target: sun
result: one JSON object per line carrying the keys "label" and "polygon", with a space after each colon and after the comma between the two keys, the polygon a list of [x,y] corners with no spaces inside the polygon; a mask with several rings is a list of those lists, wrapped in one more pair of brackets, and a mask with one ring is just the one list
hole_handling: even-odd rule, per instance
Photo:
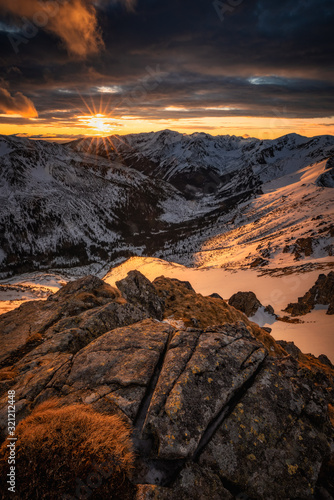
{"label": "sun", "polygon": [[111,117],[100,113],[96,113],[98,114],[82,115],[77,117],[78,121],[87,128],[87,135],[102,135],[100,136],[111,134],[115,126],[114,121]]}
{"label": "sun", "polygon": [[91,107],[88,103],[78,92],[85,106],[85,110],[78,108],[81,114],[76,117],[78,123],[85,131],[84,135],[90,136],[90,146],[94,149],[94,143],[98,144],[102,142],[105,149],[106,157],[110,158],[110,151],[118,151],[117,143],[124,142],[118,135],[117,137],[117,141],[114,140],[113,136],[120,126],[113,115],[114,107],[108,112],[110,101],[103,107],[102,96],[101,97],[99,109],[97,109],[94,102],[91,97]]}

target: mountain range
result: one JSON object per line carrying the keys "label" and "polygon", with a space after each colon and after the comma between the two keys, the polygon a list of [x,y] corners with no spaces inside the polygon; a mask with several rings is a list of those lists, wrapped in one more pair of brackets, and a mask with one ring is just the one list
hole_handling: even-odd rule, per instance
{"label": "mountain range", "polygon": [[271,141],[231,136],[212,136],[204,133],[184,134],[166,130],[160,132],[101,138],[86,138],[62,144],[31,140],[14,136],[0,136],[0,276],[4,278],[12,274],[40,269],[73,267],[96,263],[115,263],[132,255],[152,255],[188,265],[231,265],[231,260],[239,266],[256,266],[281,265],[307,258],[319,259],[333,255],[334,136],[322,136],[310,138],[292,134]]}

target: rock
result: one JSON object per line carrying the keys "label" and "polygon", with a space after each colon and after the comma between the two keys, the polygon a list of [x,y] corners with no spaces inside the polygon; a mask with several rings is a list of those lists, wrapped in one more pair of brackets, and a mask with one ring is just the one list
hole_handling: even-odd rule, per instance
{"label": "rock", "polygon": [[221,299],[219,300],[225,300],[217,293],[213,293],[209,295],[209,297]]}
{"label": "rock", "polygon": [[274,316],[275,316],[275,312],[273,307],[271,305],[267,305],[264,310],[265,312]]}
{"label": "rock", "polygon": [[134,500],[201,500],[205,499],[220,500],[233,500],[234,496],[224,487],[220,478],[210,470],[201,467],[194,463],[189,463],[184,468],[173,485],[173,488],[169,488],[153,485],[141,484],[137,486],[137,495]]}
{"label": "rock", "polygon": [[116,282],[116,285],[128,302],[129,302],[137,306],[141,306],[148,312],[149,316],[162,320],[163,318],[164,307],[163,302],[157,295],[154,285],[144,276],[139,271],[130,271],[127,276],[127,277],[120,281]]}
{"label": "rock", "polygon": [[224,487],[222,482],[218,475],[213,472],[209,469],[205,469],[194,463],[186,465],[180,474],[173,486],[173,491],[166,496],[166,500],[172,499],[177,500],[201,500],[205,499],[218,500],[233,500],[234,496]]}
{"label": "rock", "polygon": [[152,432],[158,443],[158,457],[166,459],[173,459],[193,457],[210,424],[228,404],[231,399],[255,372],[266,356],[266,351],[249,333],[245,326],[241,324],[232,331],[228,327],[210,331],[206,331],[199,336],[199,332],[179,332],[173,338],[170,344],[152,401],[149,408],[145,424],[147,432]]}
{"label": "rock", "polygon": [[228,302],[230,306],[232,306],[246,314],[247,317],[253,317],[257,311],[262,305],[253,292],[238,292],[231,296]]}
{"label": "rock", "polygon": [[[171,282],[174,283],[183,285],[186,289],[191,291],[194,292],[195,292],[194,288],[192,286],[189,281],[185,281],[179,280],[175,278],[170,278]],[[218,295],[217,293],[216,295]]]}
{"label": "rock", "polygon": [[93,276],[88,276],[74,282],[70,282],[53,295],[49,296],[48,301],[35,301],[22,304],[19,308],[0,316],[1,345],[0,362],[0,367],[12,364],[42,342],[47,331],[53,326],[62,321],[60,329],[70,328],[78,326],[77,318],[82,312],[102,306],[110,302],[121,304],[125,302],[119,291]]}
{"label": "rock", "polygon": [[292,252],[295,256],[295,260],[300,260],[304,254],[305,257],[312,255],[313,251],[313,241],[312,237],[308,237],[304,238],[298,238],[292,248]]}
{"label": "rock", "polygon": [[327,312],[328,315],[334,314],[334,271],[331,271],[327,276],[324,274],[320,274],[315,284],[303,297],[299,297],[297,303],[289,303],[285,310],[293,316],[297,316],[304,315],[310,312],[317,304],[322,305],[329,305]]}
{"label": "rock", "polygon": [[[334,410],[333,390],[334,370],[327,357],[305,355],[292,343],[276,342],[267,332],[250,322],[244,314],[230,306],[221,298],[205,297],[195,293],[186,283],[161,277],[152,284],[138,273],[121,282],[122,293],[93,277],[70,283],[45,302],[39,302],[18,310],[11,327],[7,317],[5,323],[14,338],[23,339],[22,350],[15,344],[13,353],[6,356],[5,363],[13,362],[0,369],[0,419],[1,441],[6,438],[8,411],[7,388],[15,389],[17,423],[29,416],[38,403],[56,398],[61,406],[83,404],[104,415],[117,415],[132,427],[132,437],[137,456],[132,478],[137,490],[135,498],[139,500],[166,500],[251,498],[272,500],[298,498],[315,498],[312,491],[331,494],[331,487]],[[28,327],[36,334],[35,343],[24,344],[25,309]],[[158,307],[165,301],[164,321],[156,320],[164,311]]]}
{"label": "rock", "polygon": [[130,326],[116,329],[103,335],[83,349],[74,357],[70,371],[66,378],[66,383],[74,389],[93,389],[102,386],[113,387],[117,385],[119,390],[137,387],[141,389],[148,385],[156,366],[169,338],[169,334],[172,330],[171,326],[149,319]]}
{"label": "rock", "polygon": [[327,162],[326,167],[326,171],[319,176],[316,181],[316,184],[321,187],[334,188],[334,157],[330,157]]}
{"label": "rock", "polygon": [[268,260],[261,257],[257,257],[254,261],[251,262],[250,267],[251,268],[261,267],[266,265],[270,262]]}
{"label": "rock", "polygon": [[204,328],[210,325],[214,325],[242,320],[247,322],[247,320],[243,315],[229,307],[227,303],[220,298],[204,297],[200,294],[196,294],[195,291],[184,284],[185,282],[175,279],[169,279],[162,276],[155,279],[153,283],[159,296],[165,302],[165,317],[177,320],[183,320],[188,327],[194,327],[193,319],[196,319],[198,327]]}
{"label": "rock", "polygon": [[289,342],[280,340],[276,342],[283,347],[287,353],[291,355],[294,358],[298,360],[301,354],[301,350],[293,343],[295,342]]}
{"label": "rock", "polygon": [[[268,359],[253,384],[238,402],[214,435],[201,456],[199,463],[206,467],[215,467],[219,476],[237,485],[252,498],[267,500],[299,498],[312,498],[324,457],[328,455],[330,451],[326,434],[334,432],[328,421],[323,389],[314,387],[309,373],[301,371],[296,363],[290,359],[274,360]],[[315,418],[317,422],[318,434],[314,433]]]}
{"label": "rock", "polygon": [[322,354],[318,356],[319,361],[325,365],[331,368],[332,369],[334,369],[334,366],[326,355]]}

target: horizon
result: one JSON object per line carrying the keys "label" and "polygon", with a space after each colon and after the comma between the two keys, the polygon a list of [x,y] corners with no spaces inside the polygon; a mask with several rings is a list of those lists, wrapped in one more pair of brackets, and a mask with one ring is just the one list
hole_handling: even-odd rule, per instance
{"label": "horizon", "polygon": [[201,130],[190,132],[192,133],[181,132],[171,129],[162,129],[155,131],[147,131],[135,133],[118,133],[107,135],[83,135],[76,138],[71,138],[70,140],[63,138],[58,138],[38,136],[31,136],[17,133],[11,134],[0,134],[3,137],[10,137],[35,141],[40,141],[54,143],[64,144],[81,140],[92,140],[105,139],[113,137],[125,137],[131,135],[141,135],[158,134],[164,132],[175,132],[184,136],[190,136],[198,134],[203,134],[212,137],[228,137],[247,140],[272,141],[282,139],[282,138],[295,135],[307,139],[313,139],[317,137],[324,137],[322,136],[334,137],[334,134],[322,134],[311,136],[304,135],[293,132],[286,134],[280,135],[271,139],[252,136],[246,134],[241,136],[232,134],[214,134]]}

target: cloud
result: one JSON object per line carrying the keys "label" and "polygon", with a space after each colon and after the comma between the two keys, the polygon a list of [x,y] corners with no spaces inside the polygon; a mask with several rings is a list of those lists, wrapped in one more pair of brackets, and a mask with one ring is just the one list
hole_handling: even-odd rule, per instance
{"label": "cloud", "polygon": [[[5,75],[13,92],[19,90],[26,95],[36,96],[40,118],[65,125],[64,121],[76,120],[76,114],[85,112],[80,95],[99,110],[101,100],[116,119],[124,115],[148,120],[169,118],[178,119],[198,117],[253,116],[316,119],[333,116],[334,104],[333,26],[334,18],[334,0],[296,0],[292,5],[290,0],[246,0],[222,24],[210,1],[195,0],[191,2],[148,0],[137,2],[136,15],[129,15],[130,3],[124,0],[76,0],[81,8],[93,15],[94,20],[88,40],[101,28],[106,50],[89,59],[68,57],[55,41],[56,32],[68,49],[74,36],[66,23],[51,33],[48,25],[38,33],[38,39],[24,46],[20,58],[14,59],[6,32],[0,32],[0,73]],[[147,94],[139,98],[147,73],[145,68],[158,66],[164,75],[158,86],[149,80]],[[86,28],[78,22],[76,54],[86,55],[89,50],[99,50],[94,44],[90,47],[82,41],[80,35]],[[23,0],[0,0],[0,5],[20,5]],[[8,70],[14,65],[20,69],[21,74]],[[0,117],[0,123],[7,122],[15,118]],[[57,114],[56,110],[71,110],[73,112]],[[66,0],[52,0],[60,5],[66,4]],[[23,13],[25,8],[33,0],[24,0]],[[7,26],[10,20],[7,15],[4,20]],[[22,12],[16,9],[17,17]]]}
{"label": "cloud", "polygon": [[[5,11],[9,12],[17,18],[21,18],[23,26],[23,30],[27,19],[34,25],[32,29],[40,28],[57,35],[64,43],[69,53],[82,58],[99,52],[104,46],[101,30],[98,25],[96,6],[97,2],[93,0],[75,0],[67,1],[61,0],[43,3],[39,0],[0,0],[0,8]],[[128,10],[133,10],[135,2],[134,0],[117,0],[125,5]]]}
{"label": "cloud", "polygon": [[6,114],[16,114],[26,118],[35,118],[39,116],[32,101],[20,92],[18,92],[12,96],[7,89],[0,87],[0,112]]}

